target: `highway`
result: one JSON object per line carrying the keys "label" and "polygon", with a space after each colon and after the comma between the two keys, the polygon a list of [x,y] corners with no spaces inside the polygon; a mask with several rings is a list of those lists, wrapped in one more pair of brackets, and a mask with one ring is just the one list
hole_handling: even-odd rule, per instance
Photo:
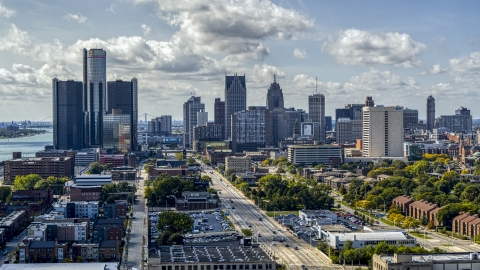
{"label": "highway", "polygon": [[[229,213],[232,220],[237,229],[251,229],[254,233],[253,240],[265,245],[275,256],[278,263],[285,265],[287,269],[301,269],[302,264],[308,269],[344,269],[339,265],[332,265],[321,257],[321,253],[304,241],[295,237],[285,229],[272,218],[268,217],[256,206],[230,183],[220,176],[210,167],[205,166],[205,172],[212,178],[213,186],[217,191],[220,191],[219,196],[221,199],[222,208]],[[273,236],[278,237],[283,237],[287,241],[281,242],[272,242]],[[262,237],[257,237],[259,232]],[[276,230],[276,234],[272,233]],[[298,250],[294,249],[298,246]],[[289,247],[285,246],[288,243]]]}

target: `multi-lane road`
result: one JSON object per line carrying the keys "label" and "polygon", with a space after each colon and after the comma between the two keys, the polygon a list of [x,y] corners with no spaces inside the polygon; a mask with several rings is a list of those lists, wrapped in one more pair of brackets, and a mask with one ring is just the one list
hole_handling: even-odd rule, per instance
{"label": "multi-lane road", "polygon": [[[266,216],[265,214],[240,192],[228,182],[209,167],[205,167],[205,172],[212,177],[213,187],[219,191],[223,209],[229,213],[237,229],[251,229],[254,233],[253,240],[265,245],[274,255],[278,263],[283,264],[290,269],[301,269],[302,265],[310,269],[342,268],[341,266],[329,264],[322,256],[320,252],[302,240],[295,237],[290,233],[285,231],[283,227],[271,218]],[[283,237],[286,241],[282,242],[272,241],[272,237]],[[262,237],[257,237],[259,233]]]}

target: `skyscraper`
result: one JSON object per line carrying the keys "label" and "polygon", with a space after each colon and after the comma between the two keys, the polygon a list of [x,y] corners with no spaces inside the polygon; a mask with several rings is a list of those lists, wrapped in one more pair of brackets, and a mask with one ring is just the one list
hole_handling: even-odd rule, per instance
{"label": "skyscraper", "polygon": [[409,126],[414,125],[418,125],[418,110],[413,109],[405,108],[403,112],[403,128],[409,128]]}
{"label": "skyscraper", "polygon": [[432,131],[434,127],[435,121],[435,101],[434,97],[430,95],[427,99],[427,109],[426,113],[427,121],[427,130]]}
{"label": "skyscraper", "polygon": [[375,106],[373,98],[371,96],[367,96],[365,102],[365,107],[373,107]]}
{"label": "skyscraper", "polygon": [[231,121],[231,117],[234,113],[246,110],[246,103],[247,95],[245,75],[243,76],[239,76],[238,77],[236,73],[234,76],[225,76],[225,139],[231,139],[231,128],[232,130]]}
{"label": "skyscraper", "polygon": [[225,115],[225,101],[221,101],[221,99],[219,98],[215,98],[214,109],[214,123],[218,125],[222,125],[223,126],[222,130],[223,132],[222,139],[225,139]]}
{"label": "skyscraper", "polygon": [[398,106],[385,107],[381,106],[374,107],[366,106],[363,109],[363,139],[362,141],[363,157],[403,157],[403,108]]}
{"label": "skyscraper", "polygon": [[325,98],[323,94],[313,94],[308,97],[309,113],[309,118],[311,122],[318,123],[318,129],[314,131],[314,135],[315,139],[320,141],[325,142],[326,133],[325,116]]}
{"label": "skyscraper", "polygon": [[194,127],[197,125],[197,112],[200,112],[201,110],[205,110],[205,104],[201,102],[201,97],[191,96],[188,101],[184,103],[183,108],[183,117],[184,139],[184,143],[186,147],[190,147],[192,143]]}
{"label": "skyscraper", "polygon": [[103,131],[103,115],[106,110],[106,52],[102,49],[90,49],[86,55],[84,49],[84,67],[83,71],[87,74],[84,78],[86,77],[86,88],[84,85],[84,89],[87,93],[86,98],[86,117],[85,121],[86,139],[87,146],[96,147],[102,147]]}
{"label": "skyscraper", "polygon": [[84,133],[83,118],[83,87],[82,82],[72,81],[74,80],[60,81],[56,78],[52,79],[53,101],[53,145],[56,150],[78,150],[83,148],[83,137]]}
{"label": "skyscraper", "polygon": [[138,114],[138,82],[136,78],[134,78],[129,81],[125,81],[119,80],[107,82],[107,108],[106,110],[107,114],[113,114],[114,109],[116,112],[116,114],[121,114],[128,115],[130,129],[129,132],[130,141],[129,142],[128,147],[130,151],[136,151],[137,149],[138,132],[137,128]]}
{"label": "skyscraper", "polygon": [[266,100],[266,108],[271,111],[275,108],[284,108],[284,99],[282,90],[279,85],[276,81],[276,77],[274,74],[274,82],[273,82],[268,90]]}
{"label": "skyscraper", "polygon": [[205,110],[199,110],[201,111],[197,112],[197,126],[206,126],[208,122],[208,112],[203,111]]}

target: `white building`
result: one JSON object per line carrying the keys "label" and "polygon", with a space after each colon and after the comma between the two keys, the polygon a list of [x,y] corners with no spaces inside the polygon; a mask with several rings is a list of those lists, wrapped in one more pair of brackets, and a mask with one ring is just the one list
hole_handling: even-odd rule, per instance
{"label": "white building", "polygon": [[416,238],[409,235],[403,232],[379,231],[372,232],[368,233],[332,233],[328,232],[321,231],[326,237],[327,242],[332,248],[340,250],[344,248],[345,242],[349,240],[352,241],[352,248],[362,248],[366,246],[372,246],[374,247],[378,244],[382,242],[386,242],[387,244],[400,245],[412,247],[416,246]]}
{"label": "white building", "polygon": [[426,254],[405,254],[383,255],[373,255],[372,269],[375,270],[431,270],[455,270],[459,269],[466,270],[476,270],[480,269],[480,262],[478,253],[442,253],[434,254],[430,253]]}
{"label": "white building", "polygon": [[403,107],[397,106],[384,107],[378,105],[374,107],[363,107],[363,157],[403,157]]}
{"label": "white building", "polygon": [[112,178],[111,174],[109,175],[79,175],[74,178],[74,183],[78,186],[102,186],[106,184],[110,184],[112,182]]}
{"label": "white building", "polygon": [[342,163],[342,152],[340,146],[328,145],[290,145],[287,150],[288,154],[288,160],[293,163],[298,164],[305,165],[326,164],[337,165]]}
{"label": "white building", "polygon": [[225,170],[230,169],[236,170],[235,171],[235,172],[240,173],[244,173],[252,170],[249,168],[251,168],[250,164],[251,160],[250,157],[243,157],[227,156],[229,157],[225,157]]}
{"label": "white building", "polygon": [[311,225],[317,224],[318,225],[332,224],[332,222],[337,221],[337,215],[334,213],[328,210],[300,210],[299,213],[299,218],[304,222]]}
{"label": "white building", "polygon": [[208,122],[208,112],[203,111],[205,110],[199,110],[201,111],[197,112],[197,126],[206,126],[206,125]]}
{"label": "white building", "polygon": [[[95,219],[98,215],[99,209],[98,201],[75,201],[71,202],[57,202],[52,205],[55,212],[61,213],[63,212],[65,218],[73,218],[77,217],[80,218],[87,217],[91,219]],[[70,207],[74,208],[76,212],[69,211]]]}
{"label": "white building", "polygon": [[98,162],[99,158],[99,156],[98,149],[91,149],[87,150],[84,150],[80,151],[75,154],[75,166],[87,166],[91,163],[94,162]]}

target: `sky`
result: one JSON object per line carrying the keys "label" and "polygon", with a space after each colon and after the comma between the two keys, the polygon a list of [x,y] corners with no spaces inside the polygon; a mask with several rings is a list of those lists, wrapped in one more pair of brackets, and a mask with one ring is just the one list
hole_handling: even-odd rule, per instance
{"label": "sky", "polygon": [[284,92],[285,106],[308,110],[308,95],[316,92],[325,94],[327,115],[334,115],[336,109],[348,103],[364,103],[365,96],[373,96],[375,103],[387,106],[398,105],[418,110],[420,119],[425,119],[426,98],[432,94],[436,100],[436,115],[451,115],[461,106],[469,108],[474,118],[480,118],[479,94],[480,74],[480,30],[479,1],[396,1],[254,0],[48,0],[0,0],[0,121],[21,120],[52,120],[52,78],[82,80],[82,48],[104,48],[107,52],[107,80],[138,78],[139,85],[139,113],[151,116],[172,115],[174,119],[182,119],[182,105],[193,94],[202,98],[211,119],[213,119],[213,104],[216,97],[224,98],[225,75],[245,74],[247,82],[247,106],[266,105],[266,92],[275,75]]}

